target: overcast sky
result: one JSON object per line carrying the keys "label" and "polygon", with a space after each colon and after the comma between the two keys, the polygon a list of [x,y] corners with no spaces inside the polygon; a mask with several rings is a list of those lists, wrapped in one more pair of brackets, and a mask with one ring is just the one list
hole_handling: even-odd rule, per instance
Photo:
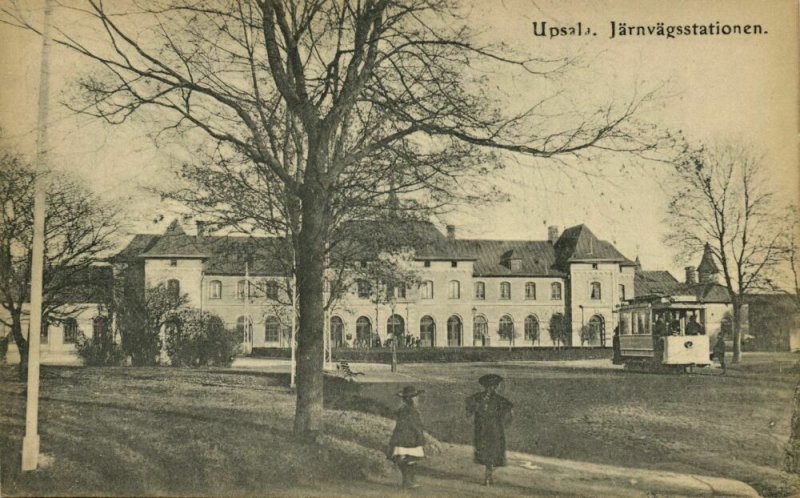
{"label": "overcast sky", "polygon": [[[535,56],[581,56],[583,67],[565,79],[534,88],[505,74],[490,74],[490,87],[522,107],[527,96],[563,86],[573,102],[584,103],[629,99],[633,92],[660,86],[664,101],[648,110],[643,117],[681,131],[691,140],[728,140],[751,143],[764,156],[779,196],[786,201],[798,199],[798,93],[797,4],[794,0],[710,1],[566,1],[500,0],[476,2],[466,14],[485,42],[504,42],[520,53]],[[630,259],[639,255],[647,269],[669,269],[680,278],[682,265],[663,244],[663,212],[670,193],[660,186],[668,172],[666,166],[622,156],[604,156],[587,168],[598,176],[567,174],[560,163],[509,158],[504,171],[491,180],[509,193],[509,200],[481,210],[462,208],[437,221],[458,226],[459,237],[545,239],[547,225],[569,226],[585,222],[598,237],[612,241]],[[74,92],[71,81],[91,66],[58,49],[54,50],[51,86],[51,156],[55,166],[77,174],[102,195],[117,200],[128,211],[128,233],[162,231],[175,211],[141,188],[166,183],[179,161],[175,150],[155,149],[141,123],[112,128],[85,117],[77,117],[58,104]],[[32,156],[35,134],[40,40],[7,26],[0,26],[0,125],[5,133],[4,143]],[[764,35],[667,38],[653,36],[609,39],[610,21],[652,25],[660,21],[669,24],[760,24],[769,32]],[[532,21],[573,27],[577,22],[596,31],[598,36],[543,38],[533,36]],[[152,223],[160,215],[166,216],[161,223]]]}

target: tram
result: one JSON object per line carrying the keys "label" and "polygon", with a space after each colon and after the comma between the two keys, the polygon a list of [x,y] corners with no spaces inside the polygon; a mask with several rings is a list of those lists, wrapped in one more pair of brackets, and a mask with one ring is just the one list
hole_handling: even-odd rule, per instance
{"label": "tram", "polygon": [[626,369],[637,370],[682,372],[697,366],[708,366],[711,362],[710,339],[707,333],[705,324],[706,308],[704,304],[688,297],[684,300],[664,297],[652,298],[624,305],[619,308],[619,327],[614,342],[614,364],[624,364]]}

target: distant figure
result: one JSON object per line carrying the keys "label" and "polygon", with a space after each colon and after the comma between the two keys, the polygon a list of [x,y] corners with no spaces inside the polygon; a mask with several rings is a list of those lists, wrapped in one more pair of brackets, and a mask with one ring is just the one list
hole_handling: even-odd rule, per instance
{"label": "distant figure", "polygon": [[689,322],[686,326],[685,332],[687,336],[690,335],[702,335],[704,332],[702,325],[698,323],[695,315],[691,315],[689,321]]}
{"label": "distant figure", "polygon": [[381,341],[380,337],[376,335],[373,344],[373,346],[379,348],[381,347]]}
{"label": "distant figure", "polygon": [[401,472],[403,488],[416,488],[420,486],[415,482],[416,465],[419,460],[425,456],[423,447],[425,442],[424,431],[419,411],[416,407],[417,403],[416,397],[425,391],[417,391],[414,386],[406,386],[397,395],[402,399],[403,405],[396,413],[396,424],[389,443],[390,447],[388,457],[397,465]]}
{"label": "distant figure", "polygon": [[654,331],[656,336],[661,337],[667,335],[666,323],[663,318],[659,315],[656,320],[654,326]]}
{"label": "distant figure", "polygon": [[614,334],[612,339],[613,357],[612,362],[615,366],[623,363],[622,360],[620,342],[620,336],[619,338],[620,328],[618,324],[614,329]]}
{"label": "distant figure", "polygon": [[713,347],[713,352],[715,360],[719,362],[722,369],[723,370],[722,375],[726,374],[726,365],[725,360],[726,348],[723,333],[718,333],[716,341]]}
{"label": "distant figure", "polygon": [[512,411],[513,405],[510,401],[496,393],[497,386],[504,380],[501,376],[494,374],[488,374],[479,378],[478,382],[484,387],[484,391],[476,393],[466,399],[466,416],[474,418],[474,461],[485,466],[485,475],[484,484],[488,486],[493,484],[493,472],[495,467],[506,465],[506,453],[505,426],[511,422],[513,415]]}

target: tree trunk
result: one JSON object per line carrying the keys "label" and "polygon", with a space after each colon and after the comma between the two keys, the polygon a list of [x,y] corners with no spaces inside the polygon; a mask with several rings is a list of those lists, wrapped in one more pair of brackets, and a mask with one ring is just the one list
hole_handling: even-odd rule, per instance
{"label": "tree trunk", "polygon": [[297,336],[297,355],[296,374],[297,396],[294,429],[294,436],[305,439],[313,439],[321,428],[323,409],[323,372],[324,338],[323,325],[324,317],[323,284],[325,240],[325,200],[321,190],[307,186],[303,195],[303,216],[302,227],[298,235],[299,249],[297,256],[297,279],[299,311],[299,330]]}
{"label": "tree trunk", "polygon": [[22,331],[21,316],[21,311],[17,310],[13,310],[11,313],[12,323],[11,332],[17,346],[20,357],[20,362],[18,366],[18,376],[20,381],[25,381],[27,377],[28,355],[28,342],[23,335]]}
{"label": "tree trunk", "polygon": [[737,297],[733,301],[733,345],[732,364],[739,364],[741,353],[741,312],[742,310],[741,299]]}

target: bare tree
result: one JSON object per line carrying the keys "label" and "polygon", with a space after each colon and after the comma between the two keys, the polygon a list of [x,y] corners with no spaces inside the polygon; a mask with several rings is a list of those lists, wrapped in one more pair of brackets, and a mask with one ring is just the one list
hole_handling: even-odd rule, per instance
{"label": "bare tree", "polygon": [[671,229],[665,241],[689,254],[697,255],[708,247],[721,268],[724,283],[732,303],[733,333],[733,363],[739,362],[741,347],[742,309],[746,294],[755,290],[772,288],[773,276],[783,254],[785,232],[780,230],[782,213],[767,182],[761,159],[745,147],[728,144],[692,151],[675,166],[675,193],[669,204],[667,221]]}
{"label": "bare tree", "polygon": [[[89,268],[101,259],[112,246],[112,237],[118,228],[114,210],[99,200],[75,181],[62,175],[48,175],[46,181],[48,198],[45,223],[45,265],[43,285],[43,318],[58,318],[71,299],[71,289],[82,286],[87,287],[98,285],[88,272]],[[35,179],[39,173],[35,172],[19,157],[4,150],[0,156],[0,202],[2,206],[0,229],[0,304],[8,312],[8,324],[20,353],[20,375],[24,376],[27,363],[27,340],[22,328],[22,317],[26,312],[23,307],[30,299],[31,258],[33,229],[33,204]]]}
{"label": "bare tree", "polygon": [[[314,436],[322,422],[323,278],[327,253],[343,238],[348,221],[366,218],[392,194],[401,196],[404,209],[431,209],[474,194],[496,162],[489,150],[540,157],[579,156],[596,150],[646,154],[659,144],[647,134],[654,128],[633,119],[652,93],[583,112],[569,112],[551,107],[554,95],[534,95],[526,111],[510,113],[491,94],[486,74],[502,65],[505,71],[532,78],[556,76],[570,69],[572,60],[519,59],[496,47],[478,47],[454,0],[219,0],[211,3],[192,0],[156,0],[109,5],[97,0],[70,9],[69,17],[82,18],[70,25],[85,27],[93,22],[97,29],[89,38],[61,26],[55,41],[97,63],[101,71],[82,80],[83,99],[73,107],[116,124],[147,108],[160,137],[172,136],[190,142],[204,135],[204,144],[198,148],[196,166],[188,166],[183,173],[196,186],[195,205],[217,214],[220,224],[244,225],[291,238],[296,258],[299,304],[297,400],[294,429],[299,436]],[[5,9],[5,21],[35,31],[41,31],[13,9]]]}

